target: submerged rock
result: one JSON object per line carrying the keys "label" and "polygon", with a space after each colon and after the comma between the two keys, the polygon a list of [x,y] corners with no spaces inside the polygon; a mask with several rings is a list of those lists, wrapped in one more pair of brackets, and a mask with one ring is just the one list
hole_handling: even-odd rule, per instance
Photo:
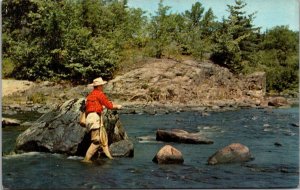
{"label": "submerged rock", "polygon": [[290,125],[294,127],[298,127],[299,129],[299,123],[290,123]]}
{"label": "submerged rock", "polygon": [[275,142],[274,145],[278,147],[281,146],[282,146],[282,144],[278,142]]}
{"label": "submerged rock", "polygon": [[[51,111],[41,116],[37,121],[33,122],[33,125],[19,135],[16,141],[16,146],[15,148],[16,152],[26,152],[35,151],[42,152],[61,153],[69,155],[73,155],[84,156],[91,142],[90,139],[90,135],[85,128],[81,127],[78,122],[80,113],[80,108],[84,102],[84,98],[79,99],[72,99],[67,101],[59,108],[57,110]],[[108,110],[104,115],[104,122],[109,140],[109,145],[122,140],[127,140],[128,138],[126,133],[120,122],[117,112]]]}
{"label": "submerged rock", "polygon": [[174,142],[192,144],[213,144],[213,141],[209,139],[198,133],[190,133],[186,131],[179,129],[172,129],[170,130],[157,130],[156,135],[156,140],[161,141],[170,142]]}
{"label": "submerged rock", "polygon": [[211,165],[221,164],[228,163],[241,162],[245,162],[249,161],[253,159],[253,157],[252,157],[248,147],[239,143],[233,143],[219,150],[211,156],[208,160],[208,164]]}
{"label": "submerged rock", "polygon": [[152,161],[159,164],[182,164],[184,161],[183,157],[181,152],[175,148],[169,145],[165,145],[165,146],[161,148],[155,156]]}

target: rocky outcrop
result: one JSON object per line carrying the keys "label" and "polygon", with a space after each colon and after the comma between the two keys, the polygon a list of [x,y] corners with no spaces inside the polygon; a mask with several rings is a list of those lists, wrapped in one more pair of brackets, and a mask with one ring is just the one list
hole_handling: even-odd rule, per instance
{"label": "rocky outcrop", "polygon": [[253,158],[248,147],[239,143],[233,143],[219,150],[211,156],[208,160],[208,164],[211,165],[222,164],[227,163],[244,162],[252,160]]}
{"label": "rocky outcrop", "polygon": [[17,80],[19,81],[7,79],[2,79],[2,97],[12,95],[13,93],[18,92],[18,93],[23,91],[23,92],[32,87],[33,85],[34,87],[34,83],[26,80]]}
{"label": "rocky outcrop", "polygon": [[129,102],[136,105],[140,104],[145,105],[162,105],[168,107],[169,105],[176,106],[188,106],[209,107],[218,106],[220,109],[224,107],[237,107],[241,106],[252,107],[259,106],[264,98],[266,89],[266,76],[264,72],[259,72],[246,76],[237,76],[232,74],[228,69],[219,66],[209,61],[199,62],[192,60],[184,60],[180,61],[170,60],[153,60],[149,63],[145,64],[140,68],[133,69],[129,72],[112,80],[107,84],[106,89],[110,96],[126,103]]}
{"label": "rocky outcrop", "polygon": [[186,131],[179,129],[172,129],[170,130],[157,130],[156,135],[156,140],[160,141],[171,142],[183,143],[192,144],[213,144],[213,141],[209,139],[208,139],[201,134],[199,133],[190,133]]}
{"label": "rocky outcrop", "polygon": [[165,146],[161,148],[155,156],[152,161],[159,164],[182,164],[184,161],[183,157],[181,152],[175,148],[169,145],[165,145]]}
{"label": "rocky outcrop", "polygon": [[[208,111],[224,111],[238,108],[239,107],[268,107],[268,102],[266,99],[266,74],[263,72],[256,72],[249,75],[234,75],[228,69],[215,64],[208,60],[200,62],[191,59],[187,59],[178,61],[170,59],[150,59],[144,62],[139,63],[137,67],[132,68],[111,80],[105,86],[105,92],[115,101],[127,108],[122,110],[123,113],[135,113],[146,112],[152,114],[169,113],[169,111],[188,110],[195,110],[204,108]],[[70,83],[65,82],[55,83],[45,81],[34,83],[34,87],[30,88],[25,91],[19,91],[12,96],[3,96],[2,112],[9,113],[21,111],[36,111],[42,113],[49,112],[49,109],[54,109],[68,99],[82,97],[88,94],[90,90],[86,85],[80,85],[74,86]],[[270,106],[274,105],[270,101]],[[18,104],[15,103],[17,98]],[[70,90],[65,91],[66,88]]]}
{"label": "rocky outcrop", "polygon": [[[108,82],[104,90],[114,101],[124,105],[123,113],[139,113],[144,112],[152,114],[159,114],[180,111],[206,109],[206,111],[224,111],[236,109],[240,107],[265,107],[277,105],[266,99],[266,74],[263,72],[256,72],[249,75],[235,75],[226,68],[220,66],[208,60],[199,62],[188,58],[183,60],[161,59],[150,59],[140,63],[132,68],[125,71]],[[15,114],[20,111],[36,111],[40,113],[47,113],[51,109],[55,109],[64,102],[69,99],[82,97],[88,94],[90,90],[86,85],[79,85],[75,86],[71,83],[65,82],[56,83],[44,81],[34,83],[34,86],[25,91],[19,91],[11,96],[4,96],[2,100],[2,112],[8,114]],[[295,103],[299,103],[298,98],[298,93],[294,93]],[[289,100],[289,104],[294,103]],[[65,91],[66,88],[70,90]]]}
{"label": "rocky outcrop", "polygon": [[254,98],[262,98],[266,93],[266,73],[264,72],[256,72],[246,76],[244,79],[245,85],[244,90],[245,90],[247,95],[251,96]]}
{"label": "rocky outcrop", "polygon": [[[83,98],[79,99],[72,99],[67,101],[58,109],[47,113],[41,116],[37,121],[33,122],[31,127],[19,135],[16,141],[16,152],[26,151],[24,152],[34,151],[38,151],[54,153],[60,153],[70,155],[75,155],[84,156],[90,144],[90,135],[87,133],[86,128],[81,127],[78,122],[80,113],[80,108],[84,102]],[[127,135],[120,123],[119,117],[116,111],[107,111],[104,116],[105,127],[107,131],[109,139],[109,145],[122,140],[128,140]],[[130,149],[132,149],[131,145]]]}

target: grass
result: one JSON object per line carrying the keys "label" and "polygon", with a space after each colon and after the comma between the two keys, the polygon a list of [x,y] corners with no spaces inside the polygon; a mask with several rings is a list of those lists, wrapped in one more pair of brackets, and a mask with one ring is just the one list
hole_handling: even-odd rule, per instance
{"label": "grass", "polygon": [[39,92],[38,92],[36,93],[35,93],[27,97],[27,101],[29,101],[35,104],[42,104],[46,102],[46,96],[43,94]]}

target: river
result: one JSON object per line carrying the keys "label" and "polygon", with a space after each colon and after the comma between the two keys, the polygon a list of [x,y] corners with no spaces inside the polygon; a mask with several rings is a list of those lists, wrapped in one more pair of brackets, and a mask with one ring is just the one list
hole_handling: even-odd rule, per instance
{"label": "river", "polygon": [[[91,189],[122,188],[296,188],[299,183],[299,128],[295,124],[299,125],[299,107],[284,109],[244,109],[233,111],[211,113],[204,116],[197,112],[184,112],[159,115],[137,114],[120,114],[121,121],[129,136],[134,143],[134,158],[117,158],[113,160],[103,159],[92,164],[80,163],[81,158],[55,154],[33,152],[21,154],[11,154],[16,137],[24,130],[17,127],[6,127],[2,129],[2,183],[5,188],[18,189]],[[214,141],[211,145],[200,145],[169,143],[182,152],[184,159],[184,165],[158,165],[152,162],[152,159],[161,147],[168,143],[155,141],[155,133],[157,129],[169,129],[172,128],[180,128],[190,132],[201,132]],[[214,152],[223,147],[236,142],[247,145],[255,159],[246,163],[227,164],[213,166],[207,165],[207,160]],[[26,114],[17,116],[24,120],[34,120],[37,114]]]}

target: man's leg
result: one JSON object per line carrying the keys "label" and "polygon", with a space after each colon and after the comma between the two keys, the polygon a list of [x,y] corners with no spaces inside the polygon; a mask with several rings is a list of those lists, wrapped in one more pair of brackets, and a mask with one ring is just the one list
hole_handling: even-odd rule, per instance
{"label": "man's leg", "polygon": [[95,144],[92,142],[86,153],[85,157],[83,161],[87,162],[91,162],[91,160],[92,156],[96,153],[100,146],[99,142],[98,144]]}
{"label": "man's leg", "polygon": [[93,129],[91,132],[91,138],[92,142],[86,153],[85,157],[83,161],[87,162],[91,162],[91,160],[92,156],[96,153],[100,146],[99,141],[100,140],[99,137],[99,129]]}

